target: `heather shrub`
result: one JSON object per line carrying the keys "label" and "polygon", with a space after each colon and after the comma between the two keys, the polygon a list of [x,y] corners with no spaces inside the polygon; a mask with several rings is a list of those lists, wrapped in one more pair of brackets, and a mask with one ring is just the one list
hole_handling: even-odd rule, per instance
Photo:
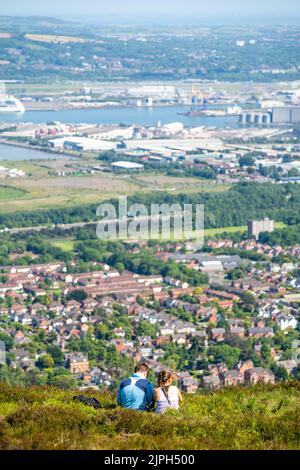
{"label": "heather shrub", "polygon": [[82,403],[73,401],[73,396],[78,392],[58,390],[52,387],[42,387],[22,388],[0,384],[0,445],[4,448],[37,449],[151,449],[155,450],[174,449],[300,449],[300,386],[296,381],[272,386],[260,385],[251,388],[241,387],[230,388],[207,394],[185,395],[180,413],[170,410],[164,415],[128,410],[116,407],[115,394],[108,391],[87,390],[83,393],[87,396],[94,397],[101,403],[101,408],[97,410]]}

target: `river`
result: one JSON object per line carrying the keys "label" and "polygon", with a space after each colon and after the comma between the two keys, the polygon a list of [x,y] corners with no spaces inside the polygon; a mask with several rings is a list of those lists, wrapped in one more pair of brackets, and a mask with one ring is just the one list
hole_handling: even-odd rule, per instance
{"label": "river", "polygon": [[53,111],[28,111],[22,114],[10,114],[0,113],[0,121],[7,122],[21,122],[46,123],[55,121],[78,124],[81,123],[110,125],[117,124],[154,126],[159,120],[163,124],[174,122],[181,122],[186,126],[190,127],[205,126],[226,127],[235,128],[239,127],[237,116],[210,117],[202,116],[192,118],[178,114],[187,112],[190,108],[181,106],[163,106],[165,107],[142,108],[129,108],[121,107],[94,109],[77,109]]}
{"label": "river", "polygon": [[52,159],[65,158],[74,159],[68,155],[62,154],[54,154],[47,152],[42,151],[29,148],[24,148],[16,146],[7,145],[0,143],[0,161],[8,160],[9,161],[18,161],[31,160]]}
{"label": "river", "polygon": [[[178,113],[188,112],[189,108],[180,106],[163,106],[165,107],[143,108],[126,108],[122,107],[95,109],[79,109],[52,111],[28,111],[22,114],[8,114],[0,113],[0,122],[15,123],[25,122],[40,123],[46,123],[56,121],[73,124],[77,124],[81,123],[110,125],[119,124],[132,125],[132,124],[149,126],[156,125],[158,121],[165,124],[177,121],[182,122],[185,126],[190,127],[202,126],[224,128],[222,127],[238,128],[238,116],[209,117],[203,116],[191,118]],[[29,149],[6,145],[0,143],[0,161],[7,160],[16,161],[21,160],[44,159],[54,159],[61,158],[62,154],[53,154],[32,149]]]}

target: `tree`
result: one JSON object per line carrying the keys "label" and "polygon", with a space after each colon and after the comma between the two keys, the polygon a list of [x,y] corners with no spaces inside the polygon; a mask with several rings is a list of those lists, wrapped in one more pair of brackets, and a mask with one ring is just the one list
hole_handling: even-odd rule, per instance
{"label": "tree", "polygon": [[135,331],[137,336],[150,336],[154,339],[157,335],[157,327],[149,322],[145,320],[140,320],[137,327]]}
{"label": "tree", "polygon": [[44,369],[53,368],[54,364],[54,360],[50,354],[45,354],[41,356],[40,357],[36,363],[37,367]]}
{"label": "tree", "polygon": [[239,162],[240,167],[251,167],[255,166],[255,160],[253,156],[249,155],[245,155],[245,156],[240,157]]}
{"label": "tree", "polygon": [[293,377],[297,380],[300,380],[300,368],[299,366],[295,369],[294,369],[293,373]]}
{"label": "tree", "polygon": [[49,345],[47,348],[47,353],[50,354],[54,361],[54,363],[56,366],[63,365],[64,363],[64,356],[61,350],[58,346],[54,345]]}
{"label": "tree", "polygon": [[26,377],[25,373],[21,368],[13,369],[7,365],[5,364],[0,366],[0,382],[2,382],[15,386],[22,386],[26,385]]}
{"label": "tree", "polygon": [[1,331],[0,334],[0,341],[3,341],[4,345],[5,343],[5,348],[7,351],[11,350],[14,344],[13,338],[7,334]]}
{"label": "tree", "polygon": [[145,301],[139,294],[136,298],[136,302],[141,306],[144,306],[145,305]]}
{"label": "tree", "polygon": [[193,294],[193,295],[197,296],[200,295],[198,296],[202,295],[203,291],[204,290],[200,287],[198,287],[194,289]]}
{"label": "tree", "polygon": [[103,339],[107,340],[111,338],[112,336],[112,334],[111,329],[107,323],[103,323],[103,322],[99,324],[96,327],[95,333],[97,338],[99,339]]}
{"label": "tree", "polygon": [[271,349],[269,345],[267,344],[263,344],[261,348],[261,356],[263,360],[268,364],[271,359]]}
{"label": "tree", "polygon": [[208,353],[209,356],[213,356],[215,364],[216,363],[221,362],[225,362],[228,368],[232,369],[234,366],[239,360],[241,352],[239,348],[232,347],[226,344],[222,344],[224,345],[215,345],[210,347]]}
{"label": "tree", "polygon": [[58,368],[48,373],[47,380],[47,384],[50,385],[66,390],[70,390],[75,388],[77,384],[76,385],[76,380],[72,377],[69,371],[63,368]]}
{"label": "tree", "polygon": [[115,268],[118,272],[122,274],[124,272],[125,268],[124,264],[120,262],[118,263],[116,263]]}
{"label": "tree", "polygon": [[254,307],[256,307],[257,303],[255,298],[253,294],[252,293],[248,291],[244,291],[240,296],[241,301],[241,305],[243,309],[249,312],[253,311]]}
{"label": "tree", "polygon": [[277,366],[275,363],[272,367],[271,365],[271,369],[275,375],[276,380],[281,381],[283,381],[288,380],[289,376],[288,372],[287,371],[284,367],[280,366]]}
{"label": "tree", "polygon": [[88,296],[86,292],[84,290],[80,289],[77,289],[72,292],[68,294],[67,299],[68,300],[74,300],[78,302],[82,302],[88,298]]}
{"label": "tree", "polygon": [[245,278],[245,273],[243,269],[239,267],[237,267],[227,273],[226,277],[230,280],[235,280],[242,279],[244,276]]}

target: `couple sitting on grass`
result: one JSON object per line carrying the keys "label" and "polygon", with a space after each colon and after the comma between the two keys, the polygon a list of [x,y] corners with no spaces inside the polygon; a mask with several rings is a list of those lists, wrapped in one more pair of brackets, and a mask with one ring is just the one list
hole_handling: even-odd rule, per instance
{"label": "couple sitting on grass", "polygon": [[169,409],[174,409],[179,410],[179,404],[182,400],[181,394],[178,388],[171,384],[175,378],[175,374],[167,370],[163,370],[159,373],[158,380],[158,386],[155,390],[151,382],[147,380],[149,369],[148,365],[145,363],[141,363],[135,367],[135,373],[129,378],[122,381],[118,389],[117,404],[124,408],[143,411],[155,411],[155,413],[163,413]]}

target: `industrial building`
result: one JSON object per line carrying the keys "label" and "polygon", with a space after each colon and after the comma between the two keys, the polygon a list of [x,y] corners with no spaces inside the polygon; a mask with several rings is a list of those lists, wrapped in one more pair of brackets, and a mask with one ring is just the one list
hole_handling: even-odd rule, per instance
{"label": "industrial building", "polygon": [[248,234],[249,238],[254,237],[257,241],[260,233],[265,232],[273,232],[274,230],[274,221],[269,219],[270,218],[263,218],[265,219],[255,220],[249,220],[248,223]]}
{"label": "industrial building", "polygon": [[263,112],[264,111],[258,111],[244,112],[240,114],[240,123],[243,124],[270,125],[268,124],[300,124],[300,107],[273,107],[272,110]]}
{"label": "industrial building", "polygon": [[119,162],[115,162],[111,165],[113,169],[118,170],[134,170],[134,171],[138,170],[142,170],[144,167],[144,165],[136,163],[124,161],[117,161]]}
{"label": "industrial building", "polygon": [[110,142],[102,140],[90,138],[72,136],[67,138],[65,137],[49,140],[49,146],[57,149],[59,148],[67,150],[80,151],[104,151],[109,150],[116,149],[116,142]]}
{"label": "industrial building", "polygon": [[272,109],[272,123],[285,124],[300,124],[300,107],[278,107]]}
{"label": "industrial building", "polygon": [[270,112],[252,111],[250,112],[244,112],[240,114],[240,123],[243,124],[249,124],[266,125],[270,125],[271,123],[272,117]]}

